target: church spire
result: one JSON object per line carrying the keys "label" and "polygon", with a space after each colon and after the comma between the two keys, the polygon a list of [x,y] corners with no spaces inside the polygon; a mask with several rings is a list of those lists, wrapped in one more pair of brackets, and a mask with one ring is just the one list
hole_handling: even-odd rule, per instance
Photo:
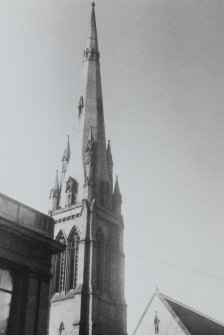
{"label": "church spire", "polygon": [[87,40],[87,46],[84,52],[83,67],[83,78],[81,92],[82,107],[81,114],[79,108],[79,121],[82,126],[81,132],[83,136],[82,141],[82,159],[85,167],[86,150],[89,139],[89,130],[90,128],[94,139],[94,160],[93,175],[94,191],[91,196],[97,200],[95,201],[104,202],[100,204],[106,205],[104,201],[109,193],[110,185],[110,180],[107,159],[105,132],[102,90],[100,68],[98,42],[96,22],[95,11],[95,4],[93,1],[92,6],[90,22],[90,29]]}
{"label": "church spire", "polygon": [[95,199],[97,203],[106,208],[110,209],[113,182],[112,173],[112,155],[109,159],[109,164],[106,146],[104,118],[102,89],[99,56],[99,52],[95,11],[95,4],[93,1],[91,9],[90,24],[89,32],[87,36],[87,44],[83,55],[82,74],[82,80],[78,107],[76,111],[76,121],[75,126],[71,132],[71,138],[68,137],[67,146],[63,153],[62,162],[62,167],[59,206],[61,208],[68,208],[70,204],[70,198],[68,199],[68,185],[72,185],[71,180],[73,180],[73,184],[75,189],[72,204],[81,203],[83,199],[87,199],[90,203]]}
{"label": "church spire", "polygon": [[87,42],[87,46],[88,46],[88,42],[91,42],[89,43],[90,51],[93,48],[98,49],[98,45],[97,30],[96,26],[95,9],[95,3],[93,0],[92,4],[91,21],[91,25],[90,34],[88,38],[90,40]]}
{"label": "church spire", "polygon": [[[49,326],[49,335],[54,335],[56,327],[61,331],[66,330],[66,334],[88,335],[93,334],[126,335],[126,306],[124,296],[124,280],[123,219],[121,213],[121,204],[122,200],[117,179],[113,191],[113,163],[110,145],[106,148],[103,101],[99,57],[100,59],[95,12],[95,3],[93,2],[91,7],[90,28],[87,38],[87,44],[83,55],[81,91],[74,117],[75,118],[62,159],[62,170],[59,184],[57,179],[55,189],[59,188],[57,207],[52,213],[55,223],[55,236],[58,241],[63,241],[66,245],[66,252],[55,257],[53,265],[54,275],[53,290],[54,294],[51,300],[51,306]],[[56,323],[60,314],[60,324]],[[67,308],[63,308],[65,299]]]}

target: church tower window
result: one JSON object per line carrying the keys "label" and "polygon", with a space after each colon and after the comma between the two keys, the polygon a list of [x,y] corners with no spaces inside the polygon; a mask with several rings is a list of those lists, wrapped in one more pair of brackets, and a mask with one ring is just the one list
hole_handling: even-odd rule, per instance
{"label": "church tower window", "polygon": [[75,227],[74,227],[71,232],[68,241],[68,255],[69,273],[68,288],[69,290],[74,289],[75,289],[77,283],[78,265],[79,245],[79,236],[77,231]]}
{"label": "church tower window", "polygon": [[[66,249],[65,251],[55,256],[54,265],[54,274],[55,272],[54,281],[54,285],[53,289],[54,293],[59,293],[65,291],[66,277],[66,253]],[[64,234],[60,231],[56,239],[57,240],[61,243],[64,244],[66,244],[66,240]]]}

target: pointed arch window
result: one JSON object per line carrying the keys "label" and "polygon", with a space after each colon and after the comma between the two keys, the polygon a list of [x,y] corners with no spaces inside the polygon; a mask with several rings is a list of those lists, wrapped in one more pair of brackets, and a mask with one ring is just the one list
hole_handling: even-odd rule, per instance
{"label": "pointed arch window", "polygon": [[68,243],[68,262],[69,266],[68,273],[69,271],[68,278],[68,290],[75,289],[77,284],[78,269],[78,265],[79,245],[79,235],[75,226],[73,228],[69,236]]}
{"label": "pointed arch window", "polygon": [[[66,249],[65,251],[55,255],[53,263],[54,269],[54,274],[53,283],[54,281],[53,289],[53,293],[59,293],[65,291],[66,287],[66,268],[67,264],[66,253]],[[58,241],[61,243],[66,245],[66,239],[64,234],[60,231],[56,239]]]}

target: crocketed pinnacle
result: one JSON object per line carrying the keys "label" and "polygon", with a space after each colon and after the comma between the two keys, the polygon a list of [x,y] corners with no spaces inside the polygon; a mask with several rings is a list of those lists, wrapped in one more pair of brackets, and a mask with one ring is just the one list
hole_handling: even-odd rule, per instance
{"label": "crocketed pinnacle", "polygon": [[70,145],[69,140],[69,136],[68,134],[67,144],[67,148],[65,149],[62,157],[62,161],[67,161],[68,163],[70,156]]}
{"label": "crocketed pinnacle", "polygon": [[107,158],[108,164],[114,165],[113,164],[112,154],[111,151],[110,140],[108,140],[107,151]]}
{"label": "crocketed pinnacle", "polygon": [[92,126],[90,128],[88,139],[87,146],[86,150],[92,150],[93,148],[94,138],[93,140]]}
{"label": "crocketed pinnacle", "polygon": [[60,187],[59,186],[58,171],[57,169],[56,171],[55,184],[54,189],[54,193],[59,192]]}
{"label": "crocketed pinnacle", "polygon": [[118,178],[118,176],[116,176],[116,180],[114,190],[114,195],[117,196],[121,196],[119,185]]}

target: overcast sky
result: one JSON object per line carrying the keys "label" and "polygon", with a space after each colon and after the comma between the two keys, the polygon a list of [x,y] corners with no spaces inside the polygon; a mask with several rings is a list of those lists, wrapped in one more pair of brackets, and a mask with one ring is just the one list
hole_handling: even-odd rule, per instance
{"label": "overcast sky", "polygon": [[[125,225],[126,279],[126,296],[128,307],[128,331],[132,331],[156,286],[164,293],[223,322],[224,280],[224,70],[224,0],[96,0],[96,11],[99,45],[101,56],[101,68],[107,138],[111,140],[115,174],[119,175],[120,186],[123,196],[123,210]],[[0,191],[43,212],[47,212],[49,208],[49,191],[53,184],[56,169],[60,167],[61,159],[67,136],[71,129],[78,104],[82,65],[82,56],[86,43],[91,8],[89,0],[0,0],[0,39],[1,43],[0,62],[0,150],[1,156]],[[150,261],[136,256],[178,265],[217,276],[223,280]]]}

